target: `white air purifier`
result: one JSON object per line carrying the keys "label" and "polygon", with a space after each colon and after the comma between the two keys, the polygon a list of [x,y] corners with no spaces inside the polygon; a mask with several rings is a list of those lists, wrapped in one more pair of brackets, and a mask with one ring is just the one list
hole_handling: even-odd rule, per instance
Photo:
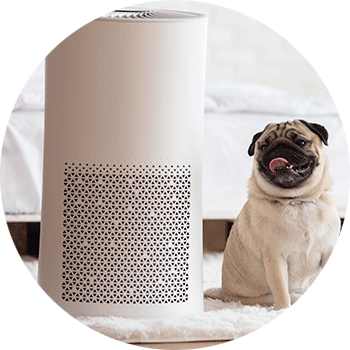
{"label": "white air purifier", "polygon": [[46,58],[46,81],[43,191],[38,281],[41,286],[55,302],[72,315],[112,315],[128,317],[144,317],[182,315],[203,312],[202,270],[202,208],[201,199],[202,145],[207,17],[200,14],[158,10],[139,10],[131,9],[112,12],[82,27],[57,46]]}

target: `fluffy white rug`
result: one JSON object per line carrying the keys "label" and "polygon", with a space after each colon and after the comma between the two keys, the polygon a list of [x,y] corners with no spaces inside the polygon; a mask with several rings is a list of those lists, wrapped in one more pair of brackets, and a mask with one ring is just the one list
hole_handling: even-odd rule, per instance
{"label": "fluffy white rug", "polygon": [[[87,326],[103,334],[121,341],[130,343],[139,342],[173,342],[219,340],[232,340],[247,334],[263,326],[277,317],[283,311],[275,311],[271,308],[264,308],[256,306],[243,306],[238,303],[224,303],[218,300],[204,299],[204,313],[201,314],[167,318],[134,319],[130,319],[119,317],[77,317],[78,320]],[[221,265],[223,256],[221,253],[204,253],[203,267],[204,285],[204,289],[211,287],[219,287],[221,283],[220,278]],[[35,279],[37,275],[37,260],[29,257],[23,257],[23,261]]]}

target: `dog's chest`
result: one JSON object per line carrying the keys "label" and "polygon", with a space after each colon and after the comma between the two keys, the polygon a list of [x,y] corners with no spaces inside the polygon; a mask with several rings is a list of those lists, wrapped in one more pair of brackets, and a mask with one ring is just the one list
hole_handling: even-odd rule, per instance
{"label": "dog's chest", "polygon": [[307,289],[320,272],[322,268],[322,246],[318,240],[312,239],[307,239],[303,240],[300,240],[299,247],[293,251],[290,251],[287,257],[288,267],[288,282],[290,290],[303,289]]}
{"label": "dog's chest", "polygon": [[317,276],[321,270],[322,260],[322,255],[327,249],[330,243],[327,238],[327,233],[324,226],[317,219],[321,208],[315,203],[306,203],[302,204],[290,204],[284,208],[284,219],[289,232],[286,232],[285,241],[284,254],[288,262],[289,289],[304,289],[309,287],[309,286]]}
{"label": "dog's chest", "polygon": [[316,223],[319,213],[322,209],[317,201],[311,202],[304,202],[292,201],[281,209],[280,214],[283,217],[289,227],[290,226],[295,227],[295,229],[304,230],[309,227],[310,222]]}

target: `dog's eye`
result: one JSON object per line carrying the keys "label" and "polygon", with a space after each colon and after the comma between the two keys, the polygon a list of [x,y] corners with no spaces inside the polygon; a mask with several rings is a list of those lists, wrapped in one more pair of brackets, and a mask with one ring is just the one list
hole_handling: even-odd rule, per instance
{"label": "dog's eye", "polygon": [[298,146],[303,147],[307,144],[307,141],[300,139],[301,140],[297,140],[296,143]]}
{"label": "dog's eye", "polygon": [[260,150],[262,151],[266,150],[267,146],[266,144],[262,144],[261,146],[260,144]]}

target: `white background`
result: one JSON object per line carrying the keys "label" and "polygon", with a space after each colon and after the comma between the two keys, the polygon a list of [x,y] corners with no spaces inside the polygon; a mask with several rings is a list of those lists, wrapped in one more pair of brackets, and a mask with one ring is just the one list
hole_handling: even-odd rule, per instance
{"label": "white background", "polygon": [[[304,0],[285,1],[277,0],[233,0],[225,2],[221,0],[214,4],[228,7],[258,20],[277,32],[294,46],[310,63],[328,88],[338,109],[348,136],[350,132],[350,106],[349,101],[350,61],[349,38],[350,26],[347,2],[339,0],[328,1]],[[2,4],[1,19],[1,105],[1,141],[13,106],[23,86],[40,61],[63,39],[84,24],[101,15],[114,9],[135,4],[133,1],[100,1],[62,0],[58,2],[38,0],[24,1],[12,0]],[[3,215],[0,219],[1,268],[1,311],[2,329],[1,343],[7,348],[50,349],[94,349],[104,347],[130,347],[93,331],[82,325],[56,306],[34,281],[19,258],[13,245]],[[236,349],[258,348],[281,349],[349,349],[349,317],[350,312],[349,293],[349,229],[346,220],[342,234],[331,258],[320,276],[306,294],[298,303],[272,323],[249,335],[219,347],[227,350],[234,345]]]}

